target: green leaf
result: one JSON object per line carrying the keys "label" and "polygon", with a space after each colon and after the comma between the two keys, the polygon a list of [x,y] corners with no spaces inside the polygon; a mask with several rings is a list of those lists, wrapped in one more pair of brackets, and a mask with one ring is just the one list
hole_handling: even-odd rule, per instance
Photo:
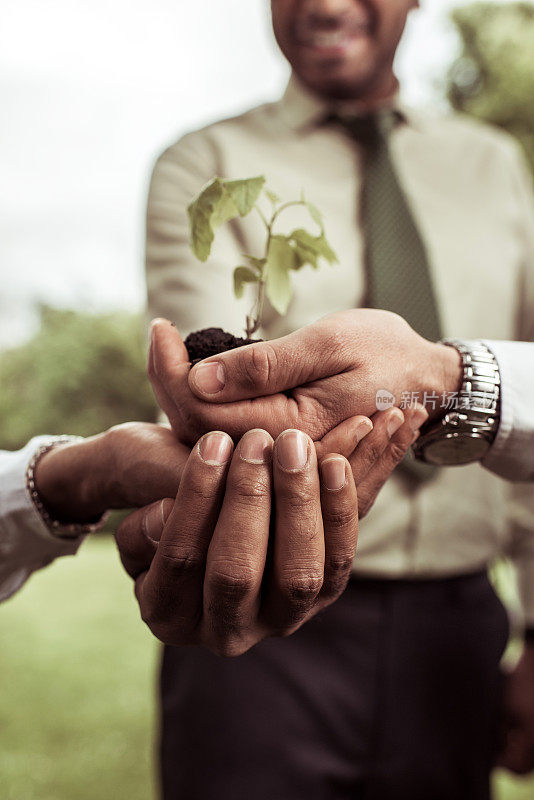
{"label": "green leaf", "polygon": [[304,201],[307,209],[313,221],[323,230],[323,219],[322,215],[315,205],[307,201]]}
{"label": "green leaf", "polygon": [[253,178],[223,182],[224,188],[235,205],[240,215],[245,216],[252,210],[257,201],[265,182],[265,176],[252,177]]}
{"label": "green leaf", "polygon": [[281,198],[273,192],[268,189],[265,189],[265,194],[273,206],[274,207],[275,207],[281,203]]}
{"label": "green leaf", "polygon": [[244,295],[244,287],[246,283],[253,283],[258,282],[258,275],[253,270],[246,266],[239,266],[234,269],[233,277],[234,279],[234,295],[239,299]]}
{"label": "green leaf", "polygon": [[234,217],[238,216],[239,212],[233,201],[226,193],[223,185],[223,181],[219,178],[215,178],[206,185],[188,207],[188,212],[190,223],[190,241],[193,252],[198,259],[205,262],[210,255],[215,229],[225,222]]}
{"label": "green leaf", "polygon": [[271,253],[271,247],[274,248],[275,257],[289,270],[297,270],[302,264],[290,236],[280,234],[272,235],[269,256]]}
{"label": "green leaf", "polygon": [[338,263],[337,256],[330,246],[323,232],[317,238],[304,229],[295,229],[288,237],[295,247],[296,251],[304,264],[309,262],[315,269],[318,265],[318,258],[324,258],[329,264]]}
{"label": "green leaf", "polygon": [[316,269],[318,268],[318,257],[317,253],[309,249],[302,246],[297,242],[295,245],[295,251],[298,256],[299,260],[299,264],[293,268],[296,269],[300,269],[302,266],[309,265]]}
{"label": "green leaf", "polygon": [[290,278],[290,270],[295,268],[296,254],[287,237],[278,235],[272,238],[270,242],[267,261],[266,294],[272,305],[279,314],[285,315],[292,295],[292,290]]}
{"label": "green leaf", "polygon": [[191,248],[198,259],[204,262],[209,257],[216,229],[226,222],[238,216],[244,216],[250,212],[256,203],[265,181],[264,176],[247,179],[230,181],[215,178],[203,188],[198,196],[192,202],[188,208],[191,236]]}
{"label": "green leaf", "polygon": [[319,252],[320,256],[324,258],[329,264],[335,264],[340,263],[336,253],[331,247],[325,236],[324,232],[317,238],[317,243],[319,247]]}
{"label": "green leaf", "polygon": [[318,265],[318,258],[320,254],[317,244],[317,238],[304,229],[296,229],[289,235],[289,239],[293,244],[300,257],[303,264],[311,264],[315,269]]}
{"label": "green leaf", "polygon": [[247,261],[250,267],[254,270],[261,274],[263,270],[265,264],[267,260],[266,258],[258,258],[247,254],[243,254],[243,256]]}
{"label": "green leaf", "polygon": [[227,194],[223,186],[223,192],[215,208],[211,219],[211,223],[214,231],[228,221],[235,218],[239,215],[239,212],[231,197]]}

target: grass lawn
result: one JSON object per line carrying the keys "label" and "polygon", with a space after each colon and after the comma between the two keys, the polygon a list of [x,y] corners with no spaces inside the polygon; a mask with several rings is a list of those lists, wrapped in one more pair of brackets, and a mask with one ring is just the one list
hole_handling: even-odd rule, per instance
{"label": "grass lawn", "polygon": [[[60,560],[31,579],[22,592],[0,608],[0,800],[107,800],[114,798],[133,800],[151,800],[155,795],[152,767],[155,679],[159,648],[138,617],[131,586],[118,561],[111,538],[97,537],[86,543],[77,557]],[[533,800],[534,781],[515,781],[502,774],[496,778],[496,800]]]}
{"label": "grass lawn", "polygon": [[141,621],[133,598],[131,581],[123,571],[110,538],[101,536],[85,543],[77,557],[61,559],[32,578],[19,594],[0,608],[0,797],[4,800],[90,800],[116,798],[134,800],[148,800],[154,796],[152,775],[155,675],[159,647]]}

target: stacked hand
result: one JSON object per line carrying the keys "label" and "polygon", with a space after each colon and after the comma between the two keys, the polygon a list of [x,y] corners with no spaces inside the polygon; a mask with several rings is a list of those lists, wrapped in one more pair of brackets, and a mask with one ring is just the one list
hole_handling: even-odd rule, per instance
{"label": "stacked hand", "polygon": [[274,441],[264,429],[246,432],[235,449],[229,436],[219,431],[206,434],[190,452],[167,427],[131,422],[77,443],[58,446],[42,458],[35,473],[40,495],[52,515],[66,521],[92,520],[108,508],[145,507],[126,518],[116,535],[120,553],[127,571],[135,580],[136,594],[143,618],[158,638],[167,643],[198,643],[225,655],[239,654],[266,636],[288,634],[335,599],[346,586],[356,548],[358,519],[372,504],[377,493],[414,438],[414,420],[396,408],[375,414],[373,421],[359,415],[344,421],[316,443],[298,430],[285,431]]}
{"label": "stacked hand", "polygon": [[[157,637],[169,645],[200,644],[222,655],[239,655],[267,636],[290,634],[340,595],[347,583],[356,549],[358,525],[358,503],[355,475],[365,508],[369,506],[399,458],[403,456],[415,436],[398,409],[376,414],[374,429],[362,416],[348,421],[315,446],[309,436],[295,429],[282,432],[275,441],[262,429],[247,431],[235,448],[228,434],[210,431],[194,446],[183,471],[175,501],[165,500],[131,514],[117,531],[117,540],[124,566],[134,580],[142,617]],[[338,444],[338,450],[350,449],[360,440],[348,459],[338,453],[329,452],[329,445]]]}
{"label": "stacked hand", "polygon": [[[36,479],[41,497],[52,516],[67,521],[92,520],[108,508],[143,507],[125,520],[116,535],[122,560],[135,585],[142,616],[159,639],[170,644],[202,644],[219,653],[238,655],[266,636],[288,634],[339,596],[346,584],[356,549],[358,515],[366,514],[384,482],[412,444],[428,414],[421,406],[375,412],[376,376],[389,369],[381,384],[396,393],[406,373],[400,362],[410,350],[413,375],[428,371],[419,385],[437,386],[448,368],[436,366],[438,353],[455,373],[447,349],[424,341],[396,316],[387,315],[388,330],[376,312],[344,312],[278,341],[254,345],[210,359],[191,369],[187,352],[175,328],[163,320],[153,326],[148,370],[160,405],[170,418],[173,429],[132,422],[85,441],[56,447],[37,464]],[[209,402],[199,398],[202,381],[211,391]]]}

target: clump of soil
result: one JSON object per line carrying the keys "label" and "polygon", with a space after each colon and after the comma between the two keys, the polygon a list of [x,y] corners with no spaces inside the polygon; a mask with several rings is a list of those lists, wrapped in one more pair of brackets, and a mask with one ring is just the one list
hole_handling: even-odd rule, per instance
{"label": "clump of soil", "polygon": [[204,359],[217,354],[262,340],[260,339],[248,339],[234,336],[220,328],[207,328],[190,333],[186,338],[184,343],[187,349],[191,363],[194,365]]}

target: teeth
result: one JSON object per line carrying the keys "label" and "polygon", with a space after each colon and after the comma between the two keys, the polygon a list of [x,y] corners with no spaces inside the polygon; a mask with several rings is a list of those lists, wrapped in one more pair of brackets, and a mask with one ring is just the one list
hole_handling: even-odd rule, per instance
{"label": "teeth", "polygon": [[347,44],[353,36],[363,32],[367,30],[367,26],[362,24],[352,28],[350,32],[344,31],[327,32],[323,31],[313,31],[302,28],[298,31],[300,41],[304,44],[320,47],[338,47]]}
{"label": "teeth", "polygon": [[344,42],[348,38],[344,35],[337,34],[317,33],[308,38],[310,42],[316,45],[324,47],[333,47],[338,46]]}

